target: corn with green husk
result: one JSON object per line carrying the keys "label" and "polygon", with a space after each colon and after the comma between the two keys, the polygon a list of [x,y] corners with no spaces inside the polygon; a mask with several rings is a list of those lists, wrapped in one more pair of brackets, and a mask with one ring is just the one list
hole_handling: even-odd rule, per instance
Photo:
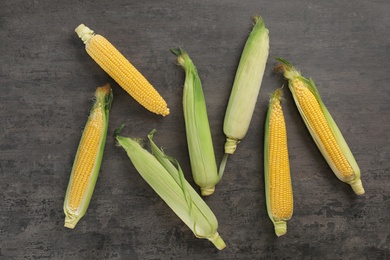
{"label": "corn with green husk", "polygon": [[186,52],[180,49],[178,50],[171,49],[172,52],[177,55],[177,61],[182,66],[185,71],[185,79],[183,93],[183,105],[186,133],[189,154],[193,178],[195,182],[200,188],[203,196],[211,195],[215,191],[215,186],[219,181],[218,171],[214,151],[211,133],[207,113],[205,100],[200,79],[196,68],[192,61]]}
{"label": "corn with green husk", "polygon": [[287,138],[286,127],[283,112],[281,105],[282,93],[282,89],[277,89],[271,96],[267,113],[265,127],[264,152],[264,160],[266,196],[266,202],[268,214],[274,225],[276,235],[279,236],[284,235],[287,231],[287,225],[286,221],[291,218],[293,211],[293,197],[291,180],[288,153]]}
{"label": "corn with green husk", "polygon": [[276,67],[276,70],[282,70],[289,83],[289,88],[292,93],[294,100],[301,115],[311,135],[322,154],[337,177],[342,181],[350,185],[356,194],[360,195],[365,193],[360,177],[360,170],[355,160],[353,155],[348,146],[339,129],[323,102],[317,89],[312,79],[308,79],[302,76],[299,71],[295,69],[293,65],[281,58],[277,58],[282,64]]}
{"label": "corn with green husk", "polygon": [[102,159],[106,139],[109,115],[109,112],[113,98],[110,86],[108,84],[102,87],[98,87],[95,93],[95,101],[83,132],[79,146],[76,155],[67,189],[64,203],[65,223],[65,227],[73,229],[86,212],[91,199],[98,176]]}
{"label": "corn with green husk", "polygon": [[192,231],[196,237],[210,240],[217,248],[221,250],[227,246],[217,232],[218,224],[216,217],[211,210],[198,194],[185,179],[179,164],[176,160],[165,155],[155,144],[152,140],[155,130],[148,135],[152,150],[153,155],[146,150],[135,140],[128,137],[118,136],[123,126],[116,131],[115,136],[119,145],[123,147],[134,166],[142,177],[153,189],[182,220]]}
{"label": "corn with green husk", "polygon": [[234,81],[225,115],[223,129],[226,136],[225,149],[225,154],[233,154],[238,144],[245,136],[248,130],[257,100],[263,77],[269,52],[269,32],[264,23],[262,17],[254,17],[254,26],[247,40],[243,50]]}

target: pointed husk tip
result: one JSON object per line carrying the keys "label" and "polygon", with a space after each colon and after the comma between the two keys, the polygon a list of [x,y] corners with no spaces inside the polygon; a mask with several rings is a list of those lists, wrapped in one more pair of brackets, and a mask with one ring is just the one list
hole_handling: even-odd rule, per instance
{"label": "pointed husk tip", "polygon": [[262,23],[263,26],[264,24],[264,22],[262,17],[257,15],[258,16],[253,16],[252,19],[253,24],[256,25],[258,23]]}

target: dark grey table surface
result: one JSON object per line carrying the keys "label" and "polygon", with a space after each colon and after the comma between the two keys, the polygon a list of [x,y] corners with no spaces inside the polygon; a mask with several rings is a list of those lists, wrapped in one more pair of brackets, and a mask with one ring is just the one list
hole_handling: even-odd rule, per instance
{"label": "dark grey table surface", "polygon": [[[384,0],[334,1],[177,1],[173,0],[155,1],[41,1],[2,0],[0,4],[0,121],[0,259],[390,259],[390,181],[389,142],[390,78],[388,62],[390,58],[390,1]],[[182,107],[182,87],[185,73],[176,65],[169,48],[181,47],[187,51],[198,68],[204,87],[217,161],[222,160],[224,139],[222,128],[224,114],[241,51],[251,27],[251,15],[262,15],[270,33],[270,55],[250,129],[234,155],[230,157],[225,174],[214,195],[205,199],[219,220],[219,231],[228,247],[220,252],[208,241],[195,238],[191,231],[182,223],[137,173],[122,148],[116,146],[112,136],[115,128],[125,122],[124,136],[145,137],[154,127],[158,131],[154,139],[169,154],[179,160],[188,180],[193,184],[187,152]],[[276,63],[273,56],[284,57],[300,68],[303,74],[314,79],[327,106],[345,137],[361,169],[366,194],[360,197],[355,195],[350,187],[336,179],[312,140],[286,87],[284,104],[294,193],[294,215],[288,223],[288,234],[277,239],[266,212],[263,173],[263,128],[269,93],[287,82],[272,70]],[[95,88],[109,82],[114,94],[105,153],[98,181],[88,212],[73,231],[64,227],[63,200],[78,143],[90,109]],[[167,100],[172,113],[165,118],[150,113],[133,100],[88,56],[74,30],[81,22],[108,38],[149,80]]]}

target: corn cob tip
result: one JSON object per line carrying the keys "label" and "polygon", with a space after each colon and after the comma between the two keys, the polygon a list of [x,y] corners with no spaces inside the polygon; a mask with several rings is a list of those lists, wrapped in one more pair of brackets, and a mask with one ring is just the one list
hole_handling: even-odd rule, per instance
{"label": "corn cob tip", "polygon": [[201,188],[201,192],[202,196],[208,196],[214,193],[215,189],[215,187],[210,187],[212,188]]}
{"label": "corn cob tip", "polygon": [[226,246],[226,245],[224,241],[220,236],[218,232],[216,232],[212,235],[213,236],[206,238],[210,241],[215,245],[217,249],[221,250],[225,248]]}
{"label": "corn cob tip", "polygon": [[167,108],[160,114],[165,117],[166,116],[170,114],[170,110],[171,109]]}
{"label": "corn cob tip", "polygon": [[284,87],[282,87],[277,89],[270,95],[270,99],[269,104],[272,104],[275,99],[278,101],[281,101],[283,97],[283,93],[282,88]]}
{"label": "corn cob tip", "polygon": [[235,151],[237,147],[237,146],[240,142],[240,140],[235,139],[228,137],[226,138],[225,147],[225,154],[233,154]]}
{"label": "corn cob tip", "polygon": [[105,94],[109,94],[111,90],[110,85],[108,82],[107,84],[103,85],[105,86],[97,87],[97,92],[100,93]]}
{"label": "corn cob tip", "polygon": [[175,48],[171,48],[170,51],[177,56],[181,55],[184,51],[184,50],[180,48],[176,49]]}
{"label": "corn cob tip", "polygon": [[177,49],[171,48],[170,51],[177,56],[177,63],[185,69],[189,66],[192,65],[192,61],[189,57],[188,53],[182,49],[180,48]]}
{"label": "corn cob tip", "polygon": [[276,221],[278,222],[274,222],[275,234],[279,237],[286,234],[287,232],[287,225],[286,221]]}
{"label": "corn cob tip", "polygon": [[85,45],[91,37],[94,36],[94,31],[89,28],[83,24],[80,24],[75,30],[75,31],[79,37],[79,39],[80,37]]}
{"label": "corn cob tip", "polygon": [[284,69],[284,65],[282,64],[278,64],[278,65],[274,67],[274,72],[279,73],[277,72],[282,72]]}
{"label": "corn cob tip", "polygon": [[276,59],[282,64],[278,64],[274,69],[275,72],[283,72],[285,77],[288,79],[293,79],[301,75],[301,74],[291,63],[284,59],[279,57],[276,57]]}
{"label": "corn cob tip", "polygon": [[260,16],[254,16],[252,17],[253,25],[255,25],[259,22],[260,22],[264,23],[262,17]]}
{"label": "corn cob tip", "polygon": [[358,195],[362,195],[366,192],[365,191],[363,187],[362,182],[360,179],[350,184],[354,192]]}

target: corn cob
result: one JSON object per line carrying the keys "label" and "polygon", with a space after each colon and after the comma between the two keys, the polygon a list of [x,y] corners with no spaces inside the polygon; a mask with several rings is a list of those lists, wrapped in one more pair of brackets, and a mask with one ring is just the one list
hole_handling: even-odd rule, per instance
{"label": "corn cob", "polygon": [[323,102],[317,89],[312,79],[305,79],[290,63],[283,59],[277,58],[282,64],[275,68],[278,70],[284,70],[284,76],[289,80],[289,88],[292,93],[294,100],[303,119],[311,135],[319,149],[337,178],[346,183],[350,184],[355,193],[360,195],[365,193],[360,177],[360,170],[355,160],[353,155],[348,146],[339,129]]}
{"label": "corn cob", "polygon": [[215,191],[215,186],[219,181],[218,171],[214,151],[211,133],[207,113],[205,100],[200,79],[196,68],[192,61],[186,52],[180,49],[176,50],[172,49],[171,51],[176,54],[178,63],[182,66],[185,71],[185,79],[183,93],[183,106],[187,141],[192,173],[195,183],[200,187],[202,196],[206,196],[210,195]]}
{"label": "corn cob", "polygon": [[192,231],[197,238],[204,238],[210,240],[220,251],[227,246],[217,232],[218,224],[216,217],[208,206],[186,180],[180,166],[176,160],[165,155],[155,144],[152,140],[155,130],[148,135],[153,154],[142,148],[138,142],[134,139],[118,136],[123,126],[116,130],[115,135],[118,144],[123,147],[134,166],[142,177],[176,214]]}
{"label": "corn cob", "polygon": [[104,37],[98,34],[96,34],[90,29],[83,24],[80,24],[75,30],[78,35],[85,44],[86,51],[104,71],[105,71],[129,94],[139,103],[151,112],[165,116],[169,114],[169,110],[165,101],[156,90],[138,70]]}
{"label": "corn cob", "polygon": [[102,87],[98,87],[95,93],[95,101],[85,127],[75,158],[67,189],[64,203],[65,223],[65,227],[74,228],[78,222],[85,214],[91,199],[98,176],[102,159],[106,138],[109,114],[109,112],[113,98],[110,86],[108,84]]}
{"label": "corn cob", "polygon": [[225,149],[225,154],[233,154],[235,151],[238,144],[245,136],[248,130],[259,92],[269,52],[269,38],[268,31],[261,17],[254,17],[254,26],[248,38],[243,50],[236,74],[225,115],[223,129],[226,136]]}
{"label": "corn cob", "polygon": [[289,163],[287,141],[286,129],[283,112],[281,107],[282,89],[277,89],[271,96],[265,124],[264,155],[265,180],[266,192],[266,201],[268,214],[275,227],[275,232],[277,236],[284,235],[287,231],[287,226],[286,221],[291,218],[293,211],[293,197]]}

